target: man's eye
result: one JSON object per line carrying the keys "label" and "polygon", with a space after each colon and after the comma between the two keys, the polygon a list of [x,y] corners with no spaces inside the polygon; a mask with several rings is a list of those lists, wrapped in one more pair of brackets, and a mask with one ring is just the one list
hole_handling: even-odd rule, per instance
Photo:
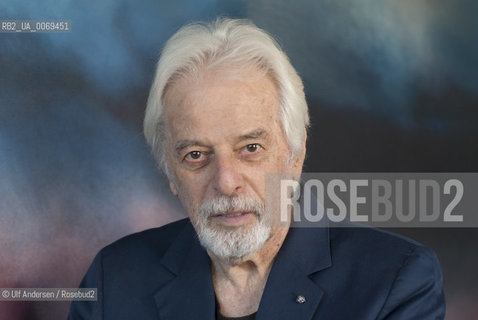
{"label": "man's eye", "polygon": [[187,154],[185,158],[188,160],[194,161],[199,160],[203,157],[203,153],[200,151],[192,151]]}
{"label": "man's eye", "polygon": [[250,153],[253,153],[259,151],[261,147],[259,144],[248,144],[245,148],[246,151]]}

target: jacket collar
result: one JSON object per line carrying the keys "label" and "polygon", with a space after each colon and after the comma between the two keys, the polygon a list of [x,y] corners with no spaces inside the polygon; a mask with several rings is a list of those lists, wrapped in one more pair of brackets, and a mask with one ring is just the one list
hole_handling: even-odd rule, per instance
{"label": "jacket collar", "polygon": [[[256,319],[312,319],[313,315],[317,309],[324,292],[309,276],[331,266],[331,261],[328,228],[299,228],[291,227],[289,232],[273,264],[261,301]],[[305,298],[305,302],[301,303],[296,300],[300,297]]]}
{"label": "jacket collar", "polygon": [[[331,260],[329,240],[329,231],[327,225],[320,228],[301,228],[291,227],[285,240],[273,264],[260,304],[256,319],[311,319],[317,308],[323,295],[323,290],[308,276],[331,266]],[[215,319],[215,297],[211,274],[211,263],[206,251],[200,244],[189,220],[162,259],[161,264],[171,272],[174,276],[160,287],[154,296],[158,311],[161,319],[194,319],[199,317],[203,319]],[[305,299],[304,304],[296,301],[302,295]]]}
{"label": "jacket collar", "polygon": [[206,251],[200,244],[193,228],[188,219],[184,227],[165,254],[160,263],[175,275],[172,279],[163,284],[154,295],[155,302],[161,319],[175,319],[181,320],[202,318],[200,319],[215,319],[215,297],[211,274],[211,263]]}

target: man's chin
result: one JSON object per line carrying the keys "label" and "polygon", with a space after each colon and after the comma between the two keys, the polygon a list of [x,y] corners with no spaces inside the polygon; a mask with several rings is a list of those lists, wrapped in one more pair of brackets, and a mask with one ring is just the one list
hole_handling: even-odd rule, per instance
{"label": "man's chin", "polygon": [[258,228],[257,225],[250,225],[235,227],[220,225],[214,225],[198,232],[199,239],[203,247],[204,247],[218,258],[228,260],[230,264],[238,264],[245,260],[249,256],[261,248],[269,238],[270,234],[270,229],[266,228]]}

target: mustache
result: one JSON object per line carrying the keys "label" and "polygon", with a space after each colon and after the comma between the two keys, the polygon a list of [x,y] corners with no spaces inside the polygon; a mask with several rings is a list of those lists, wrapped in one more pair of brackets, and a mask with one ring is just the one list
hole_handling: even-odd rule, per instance
{"label": "mustache", "polygon": [[219,196],[204,201],[199,208],[199,216],[206,218],[230,212],[250,212],[255,214],[259,217],[262,217],[264,213],[264,203],[259,199],[255,197],[247,196]]}

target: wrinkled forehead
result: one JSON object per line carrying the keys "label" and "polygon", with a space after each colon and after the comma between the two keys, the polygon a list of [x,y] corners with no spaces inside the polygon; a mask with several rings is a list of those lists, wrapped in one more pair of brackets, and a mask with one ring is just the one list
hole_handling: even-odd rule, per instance
{"label": "wrinkled forehead", "polygon": [[222,64],[213,63],[209,64],[189,65],[179,69],[170,77],[162,93],[162,101],[165,108],[171,104],[171,99],[177,97],[178,93],[184,95],[184,89],[200,85],[204,83],[211,83],[232,80],[247,81],[254,82],[266,77],[278,88],[275,76],[270,68],[262,64],[253,62],[236,62],[238,63]]}
{"label": "wrinkled forehead", "polygon": [[203,75],[201,79],[189,79],[185,78],[177,82],[170,88],[166,96],[167,103],[164,112],[165,123],[168,139],[172,138],[174,140],[181,138],[193,139],[200,138],[204,140],[216,141],[227,137],[240,136],[263,127],[267,131],[279,133],[280,127],[278,89],[270,76],[259,71],[248,69],[241,72],[231,73],[212,72]]}
{"label": "wrinkled forehead", "polygon": [[[233,85],[239,83],[247,84],[246,88],[237,89],[241,92],[227,92],[221,91],[221,94],[230,96],[230,99],[236,99],[241,97],[259,100],[262,101],[250,101],[259,106],[265,106],[267,100],[274,100],[274,110],[278,115],[279,89],[275,78],[268,70],[249,65],[241,65],[228,67],[220,66],[195,72],[184,72],[175,74],[168,83],[163,93],[163,105],[165,114],[175,114],[178,107],[186,103],[190,105],[195,103],[194,99],[199,99],[197,94],[192,98],[192,92],[200,90],[204,92],[203,99],[207,93],[209,96],[215,95],[215,91],[206,89],[218,87],[228,84]],[[220,97],[227,101],[228,97]],[[184,108],[180,112],[188,112]],[[229,102],[234,105],[234,100]],[[169,116],[166,116],[165,123]]]}

